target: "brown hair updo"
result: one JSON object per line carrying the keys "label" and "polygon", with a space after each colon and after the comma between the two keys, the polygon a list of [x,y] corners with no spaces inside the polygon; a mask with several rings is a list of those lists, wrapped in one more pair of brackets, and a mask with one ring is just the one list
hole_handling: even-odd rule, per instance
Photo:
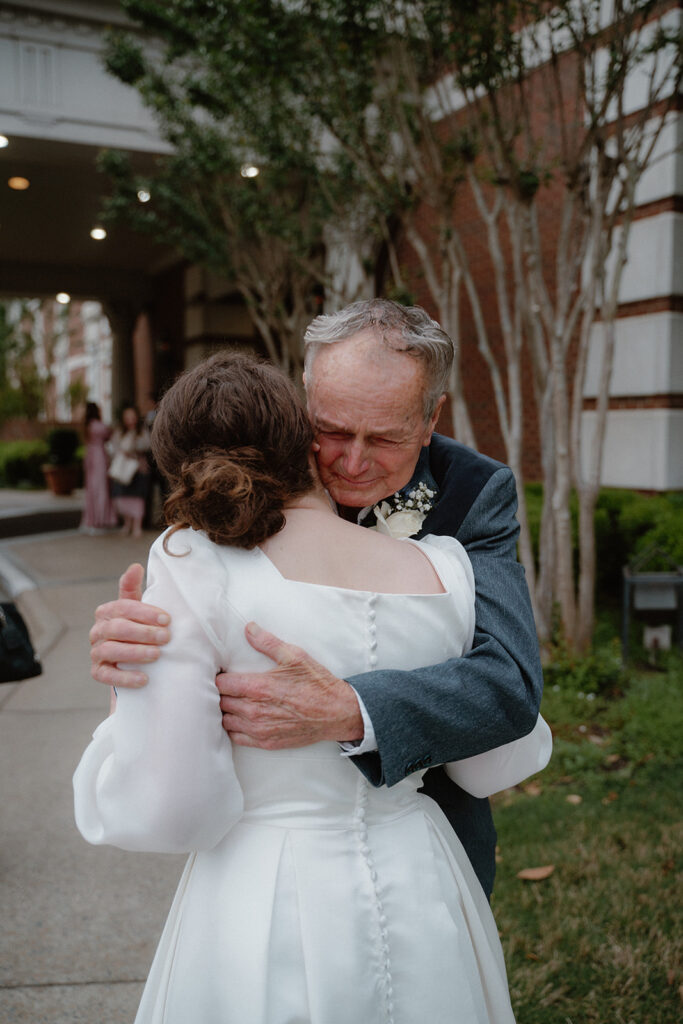
{"label": "brown hair updo", "polygon": [[161,399],[152,429],[152,454],[171,489],[164,508],[167,521],[175,530],[188,526],[205,532],[214,543],[250,548],[281,530],[285,523],[283,508],[288,501],[313,489],[313,479],[308,461],[314,435],[302,402],[292,382],[275,366],[240,352],[221,351],[182,375]]}

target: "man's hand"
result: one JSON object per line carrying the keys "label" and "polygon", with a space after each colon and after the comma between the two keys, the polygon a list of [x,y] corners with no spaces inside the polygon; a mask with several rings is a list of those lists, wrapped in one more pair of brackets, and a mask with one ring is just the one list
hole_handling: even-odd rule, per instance
{"label": "man's hand", "polygon": [[305,746],[322,741],[347,741],[363,739],[364,727],[356,695],[349,684],[333,675],[299,648],[283,642],[251,622],[244,630],[250,645],[273,660],[277,666],[266,673],[221,673],[215,681],[221,694],[220,704],[223,712],[223,725],[235,744],[271,750]]}
{"label": "man's hand", "polygon": [[99,606],[95,614],[95,623],[90,632],[91,654],[91,675],[97,681],[116,687],[134,688],[146,685],[147,677],[142,671],[120,670],[117,666],[118,662],[138,664],[155,661],[160,653],[159,645],[167,643],[171,636],[167,627],[171,619],[163,609],[142,603],[142,584],[144,573],[142,565],[136,563],[128,567],[119,582],[119,599]]}

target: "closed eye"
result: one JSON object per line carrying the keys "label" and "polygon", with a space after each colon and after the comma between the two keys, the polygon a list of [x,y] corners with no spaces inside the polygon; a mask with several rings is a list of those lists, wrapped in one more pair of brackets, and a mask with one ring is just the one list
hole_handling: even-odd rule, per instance
{"label": "closed eye", "polygon": [[388,438],[378,437],[380,438],[372,438],[372,444],[382,447],[388,448],[392,448],[399,447],[401,442],[400,441]]}
{"label": "closed eye", "polygon": [[318,431],[318,437],[323,437],[330,440],[343,441],[347,440],[353,436],[351,434],[340,431],[335,431],[322,430]]}

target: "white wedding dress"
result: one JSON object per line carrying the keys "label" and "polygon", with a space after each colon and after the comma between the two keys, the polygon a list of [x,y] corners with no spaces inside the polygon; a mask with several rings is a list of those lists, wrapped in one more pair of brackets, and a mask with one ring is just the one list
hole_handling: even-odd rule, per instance
{"label": "white wedding dress", "polygon": [[[419,772],[392,787],[373,788],[334,742],[275,752],[233,746],[222,729],[215,675],[219,668],[256,672],[273,665],[248,645],[242,631],[249,620],[300,646],[340,677],[384,667],[413,668],[461,654],[471,641],[474,615],[472,570],[461,546],[451,538],[431,537],[421,543],[448,592],[437,595],[386,595],[290,581],[284,578],[262,551],[219,547],[189,529],[170,538],[172,551],[191,551],[183,557],[168,556],[157,539],[150,553],[148,599],[172,614],[172,637],[142,690],[119,692],[116,713],[99,726],[74,776],[76,823],[87,840],[135,850],[191,852],[157,950],[136,1020],[137,1024],[479,1024],[513,1023],[501,946],[491,910],[460,843],[436,803],[417,792],[423,776]],[[489,793],[502,788],[496,750],[467,761]]]}

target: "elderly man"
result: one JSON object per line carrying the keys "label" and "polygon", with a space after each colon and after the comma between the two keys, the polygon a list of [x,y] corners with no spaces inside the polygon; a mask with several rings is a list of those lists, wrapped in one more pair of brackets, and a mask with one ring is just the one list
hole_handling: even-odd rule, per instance
{"label": "elderly man", "polygon": [[[235,743],[274,749],[335,739],[373,785],[392,785],[412,772],[474,755],[526,735],[535,724],[543,684],[534,624],[523,570],[516,559],[516,488],[509,468],[433,432],[443,401],[453,354],[452,341],[424,311],[376,298],[315,319],[306,333],[305,381],[320,476],[342,516],[401,535],[447,534],[459,538],[472,560],[476,586],[476,626],[472,650],[464,657],[415,671],[373,671],[345,680],[338,679],[302,651],[255,627],[248,630],[249,643],[276,662],[272,672],[249,675],[226,672],[217,678],[226,729]],[[141,567],[131,567],[122,578],[120,600],[99,607],[91,634],[94,679],[113,685],[144,685],[144,672],[118,670],[116,663],[154,661],[168,636],[164,610],[140,604]],[[486,894],[491,892],[495,870],[495,832],[488,802],[467,795],[437,766],[425,776],[424,791],[439,803],[464,845]]]}

